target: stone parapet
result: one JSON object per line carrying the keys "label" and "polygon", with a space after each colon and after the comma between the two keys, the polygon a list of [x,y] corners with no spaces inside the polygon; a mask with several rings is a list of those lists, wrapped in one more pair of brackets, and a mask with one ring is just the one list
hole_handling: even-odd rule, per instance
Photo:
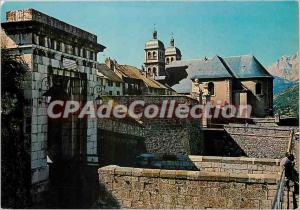
{"label": "stone parapet", "polygon": [[254,183],[264,183],[275,184],[280,180],[280,176],[276,174],[233,174],[226,172],[215,172],[197,171],[175,170],[153,169],[149,169],[126,167],[121,167],[114,165],[110,166],[106,166],[99,169],[98,170],[99,175],[108,174],[118,176],[126,176],[141,177],[164,178],[168,178],[184,180],[214,181],[231,182]]}
{"label": "stone parapet", "polygon": [[97,36],[93,34],[76,27],[59,20],[53,17],[51,17],[43,13],[33,9],[23,9],[25,10],[21,10],[9,11],[6,13],[7,21],[8,22],[30,21],[36,21],[50,26],[69,33],[88,40],[93,42],[97,42]]}
{"label": "stone parapet", "polygon": [[116,207],[123,208],[195,208],[199,209],[210,208],[255,208],[259,209],[270,208],[276,192],[277,183],[280,177],[279,175],[271,174],[232,174],[224,172],[213,172],[191,171],[131,168],[114,166],[106,166],[98,170],[99,174],[100,190],[100,199],[108,209]]}
{"label": "stone parapet", "polygon": [[196,156],[192,155],[188,156],[182,155],[178,155],[174,158],[177,160],[166,160],[163,155],[155,154],[151,160],[140,160],[140,166],[145,167],[157,168],[161,169],[184,170],[215,172],[241,173],[254,174],[278,174],[281,172],[280,159],[257,158],[237,157],[228,157],[206,156]]}

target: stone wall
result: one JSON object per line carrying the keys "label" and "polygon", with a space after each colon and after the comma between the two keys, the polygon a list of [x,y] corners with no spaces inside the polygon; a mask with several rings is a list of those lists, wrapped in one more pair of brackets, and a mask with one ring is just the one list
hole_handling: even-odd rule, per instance
{"label": "stone wall", "polygon": [[196,119],[197,120],[183,119],[178,120],[170,119],[159,119],[155,120],[149,120],[144,123],[145,129],[145,143],[147,152],[153,153],[164,154],[201,154],[202,147],[201,146],[201,133],[200,122]]}
{"label": "stone wall", "polygon": [[145,152],[144,135],[144,127],[137,122],[131,119],[131,120],[114,119],[116,120],[108,119],[99,119],[98,122],[98,136],[97,134],[98,144],[99,164],[102,166],[114,164],[121,166],[132,166],[135,162],[138,155]]}
{"label": "stone wall", "polygon": [[154,155],[151,161],[145,162],[146,161],[141,161],[139,166],[155,168],[159,169],[186,170],[204,171],[211,172],[225,172],[233,174],[243,173],[252,174],[278,174],[281,172],[280,159],[271,159],[263,158],[255,159],[257,158],[237,157],[228,157],[206,156],[196,156],[192,155],[188,156],[183,156],[177,155],[175,160],[164,160],[164,157],[160,155]]}
{"label": "stone wall", "polygon": [[199,83],[194,81],[192,83],[192,91],[191,95],[193,95],[197,100],[199,97],[199,90],[200,90],[205,94],[207,94],[208,88],[208,83],[210,83],[210,82],[214,84],[214,94],[209,97],[210,103],[214,106],[218,104],[219,105],[232,104],[232,98],[231,94],[232,90],[231,88],[232,84],[232,80],[230,79],[215,79],[210,81],[206,80],[205,82],[201,81],[201,84],[197,84]]}
{"label": "stone wall", "polygon": [[291,139],[291,135],[293,130],[292,128],[280,127],[264,127],[252,125],[231,124],[229,125],[225,125],[224,127],[229,136],[228,137],[233,139],[244,153],[249,157],[262,158],[283,158],[288,149],[289,143]]}
{"label": "stone wall", "polygon": [[281,170],[280,159],[271,159],[263,158],[255,159],[257,158],[237,157],[227,157],[205,156],[189,156],[190,159],[194,164],[200,171],[217,172],[227,172],[233,174],[245,173],[250,174],[280,174]]}
{"label": "stone wall", "polygon": [[[139,121],[143,127],[143,134],[146,150],[146,151],[150,153],[171,154],[200,154],[203,149],[201,137],[201,124],[199,119],[195,119],[191,118],[180,119],[172,117],[170,118],[165,117],[161,118],[154,118],[150,119],[144,118],[139,119]],[[151,96],[110,96],[114,101],[119,104],[123,104],[129,106],[134,101],[141,100],[145,102],[145,106],[144,107],[150,104],[154,104],[161,106],[164,101],[168,101],[169,104],[173,99],[176,104],[185,104],[190,105],[197,104],[197,101],[189,97],[185,96],[171,96],[167,95]],[[99,120],[98,123],[98,128],[106,130],[110,130],[110,125],[103,121]],[[126,122],[120,122],[119,130],[124,127],[126,130]],[[130,126],[127,129],[131,130]],[[167,111],[165,115],[168,115]],[[142,109],[139,111],[143,111]]]}
{"label": "stone wall", "polygon": [[117,207],[126,208],[225,208],[270,208],[276,192],[277,182],[280,176],[273,174],[231,174],[223,172],[178,171],[174,170],[147,169],[116,167],[118,166],[107,166],[98,170],[101,191],[100,198],[102,205],[107,208]]}
{"label": "stone wall", "polygon": [[[248,102],[252,107],[252,109],[251,116],[262,117],[266,117],[272,115],[273,103],[273,78],[259,78],[255,79],[250,79],[252,80],[242,79],[241,81],[242,85],[248,90],[249,90],[248,95]],[[261,94],[256,94],[256,84],[260,82],[262,89],[260,90],[262,90]]]}

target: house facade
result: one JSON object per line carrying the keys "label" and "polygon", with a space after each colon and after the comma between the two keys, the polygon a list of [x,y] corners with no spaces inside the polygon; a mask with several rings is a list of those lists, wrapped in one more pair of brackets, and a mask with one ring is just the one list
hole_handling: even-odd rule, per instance
{"label": "house facade", "polygon": [[98,85],[100,86],[102,95],[113,95],[117,96],[119,95],[123,95],[123,89],[124,83],[123,81],[115,72],[108,68],[109,67],[105,64],[98,64],[97,66],[98,74],[97,72],[97,77]]}
{"label": "house facade", "polygon": [[108,58],[107,58],[105,62],[107,66],[121,78],[123,82],[123,95],[170,95],[175,94],[175,91],[173,90],[168,86],[163,84],[151,77],[147,76],[147,73],[142,70],[130,65],[120,64],[118,64],[115,60]]}

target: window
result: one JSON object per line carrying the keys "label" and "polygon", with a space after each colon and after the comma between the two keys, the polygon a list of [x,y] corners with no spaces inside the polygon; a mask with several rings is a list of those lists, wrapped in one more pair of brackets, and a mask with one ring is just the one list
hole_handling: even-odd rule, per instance
{"label": "window", "polygon": [[57,51],[61,51],[61,44],[58,40],[56,44],[56,49]]}
{"label": "window", "polygon": [[151,58],[151,52],[148,52],[147,54],[148,58]]}
{"label": "window", "polygon": [[156,52],[154,50],[153,54],[153,58],[156,58],[157,56]]}
{"label": "window", "polygon": [[256,94],[262,94],[262,87],[261,83],[257,83],[255,88],[256,92]]}
{"label": "window", "polygon": [[120,93],[121,92],[117,91],[117,95],[120,95]]}
{"label": "window", "polygon": [[77,55],[77,47],[74,46],[73,49],[72,55],[73,53],[73,55]]}
{"label": "window", "polygon": [[54,44],[55,40],[51,38],[51,40],[49,37],[49,43],[48,47],[52,49],[54,49]]}
{"label": "window", "polygon": [[113,86],[113,82],[109,80],[108,81],[108,86]]}
{"label": "window", "polygon": [[112,95],[112,91],[109,91],[109,95]]}
{"label": "window", "polygon": [[83,49],[83,53],[82,57],[85,58],[87,58],[87,54],[86,49]]}
{"label": "window", "polygon": [[157,75],[156,68],[157,67],[153,67],[153,75],[156,76]]}
{"label": "window", "polygon": [[41,46],[45,46],[45,36],[40,36],[39,39],[39,45]]}
{"label": "window", "polygon": [[171,61],[171,62],[175,60],[174,59],[172,56]]}
{"label": "window", "polygon": [[91,50],[90,52],[90,60],[93,60],[94,58],[93,54],[94,56],[94,54]]}
{"label": "window", "polygon": [[120,82],[116,82],[116,87],[120,87]]}
{"label": "window", "polygon": [[148,73],[151,73],[151,67],[148,68]]}
{"label": "window", "polygon": [[214,95],[214,83],[213,82],[209,82],[208,85],[208,92],[210,95]]}
{"label": "window", "polygon": [[167,65],[169,62],[169,58],[167,58],[166,61]]}
{"label": "window", "polygon": [[68,54],[72,54],[73,50],[71,45],[66,45],[66,51]]}

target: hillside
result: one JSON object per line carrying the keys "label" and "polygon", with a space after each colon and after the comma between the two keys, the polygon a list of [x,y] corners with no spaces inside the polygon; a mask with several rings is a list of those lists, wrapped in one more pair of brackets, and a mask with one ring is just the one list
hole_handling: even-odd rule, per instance
{"label": "hillside", "polygon": [[291,87],[281,92],[280,92],[274,96],[274,113],[277,114],[295,117],[299,117],[299,84],[297,83]]}
{"label": "hillside", "polygon": [[287,80],[277,76],[275,76],[273,82],[273,94],[275,95],[279,93],[280,92],[284,91],[284,90],[293,86],[298,83],[296,82],[298,81],[293,81]]}

